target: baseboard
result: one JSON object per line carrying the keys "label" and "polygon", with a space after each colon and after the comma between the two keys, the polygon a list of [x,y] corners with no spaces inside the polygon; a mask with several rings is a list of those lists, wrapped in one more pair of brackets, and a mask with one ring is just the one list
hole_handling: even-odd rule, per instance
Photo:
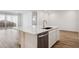
{"label": "baseboard", "polygon": [[75,32],[79,32],[79,29],[77,28],[69,27],[71,28],[67,27],[61,27],[63,28],[59,28],[59,30],[66,31]]}

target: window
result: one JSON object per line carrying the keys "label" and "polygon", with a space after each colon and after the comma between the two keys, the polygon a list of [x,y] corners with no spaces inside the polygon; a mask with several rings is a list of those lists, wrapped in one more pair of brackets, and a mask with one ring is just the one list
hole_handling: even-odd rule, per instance
{"label": "window", "polygon": [[8,21],[16,24],[17,27],[18,25],[18,16],[16,15],[7,15],[6,17],[7,19],[6,20]]}
{"label": "window", "polygon": [[7,27],[5,26],[11,27],[18,26],[18,15],[12,15],[4,14],[0,14],[0,27]]}
{"label": "window", "polygon": [[5,15],[4,14],[0,14],[0,27],[5,27]]}
{"label": "window", "polygon": [[0,15],[0,21],[3,20],[5,20],[5,15],[1,14]]}

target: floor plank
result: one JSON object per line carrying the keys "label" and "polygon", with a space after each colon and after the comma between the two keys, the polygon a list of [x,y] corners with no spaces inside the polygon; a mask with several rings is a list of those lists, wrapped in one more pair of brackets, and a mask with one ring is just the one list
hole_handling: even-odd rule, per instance
{"label": "floor plank", "polygon": [[60,31],[60,40],[51,48],[79,48],[79,33],[77,32],[64,31]]}
{"label": "floor plank", "polygon": [[16,30],[12,29],[4,29],[0,30],[0,48],[17,48],[18,36],[18,32]]}

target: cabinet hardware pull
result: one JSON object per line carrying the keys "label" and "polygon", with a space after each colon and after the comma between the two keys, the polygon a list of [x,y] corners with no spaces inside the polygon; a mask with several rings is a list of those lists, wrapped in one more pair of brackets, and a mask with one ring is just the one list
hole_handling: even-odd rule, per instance
{"label": "cabinet hardware pull", "polygon": [[49,34],[43,34],[45,35],[40,35],[39,38],[43,37]]}

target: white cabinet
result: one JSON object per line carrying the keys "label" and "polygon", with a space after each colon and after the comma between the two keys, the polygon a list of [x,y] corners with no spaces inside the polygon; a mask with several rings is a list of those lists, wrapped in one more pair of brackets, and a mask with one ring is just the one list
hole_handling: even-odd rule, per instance
{"label": "white cabinet", "polygon": [[59,33],[58,29],[50,31],[49,32],[49,48],[53,46],[59,39]]}

